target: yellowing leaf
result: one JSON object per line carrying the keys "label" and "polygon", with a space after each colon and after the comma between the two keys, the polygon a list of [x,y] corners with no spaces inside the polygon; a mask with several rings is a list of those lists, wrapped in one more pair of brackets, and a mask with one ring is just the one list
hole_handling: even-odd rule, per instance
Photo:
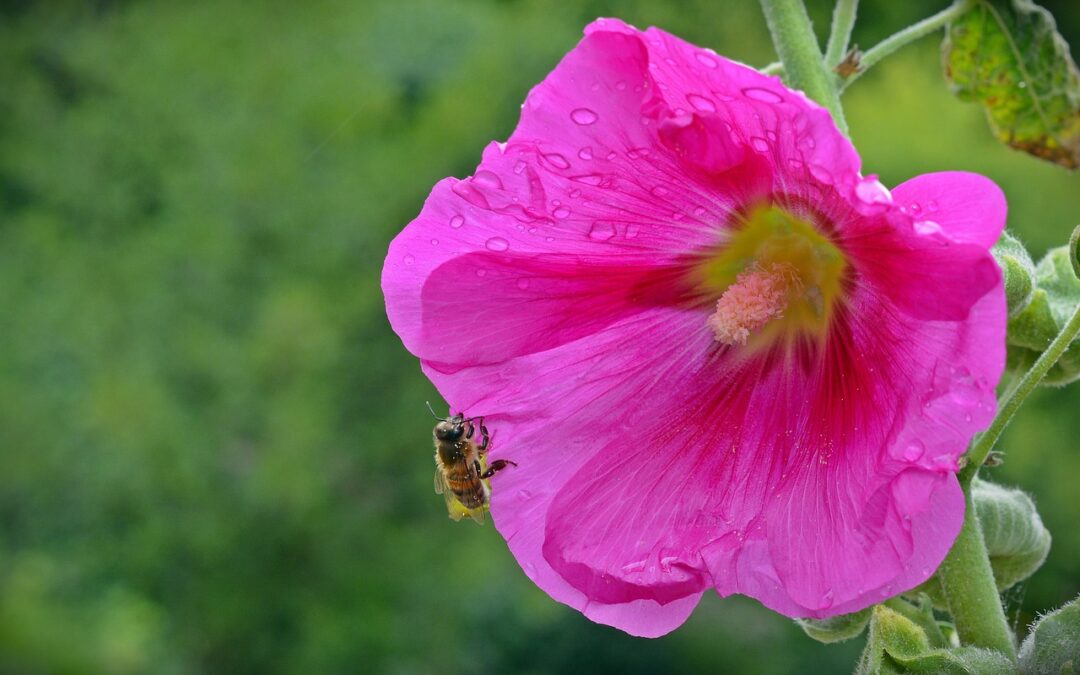
{"label": "yellowing leaf", "polygon": [[978,0],[973,9],[949,25],[943,47],[945,73],[958,97],[968,101],[977,101],[983,105],[993,131],[1000,140],[1014,148],[1071,169],[1080,167],[1080,74],[1049,12],[1028,0]]}

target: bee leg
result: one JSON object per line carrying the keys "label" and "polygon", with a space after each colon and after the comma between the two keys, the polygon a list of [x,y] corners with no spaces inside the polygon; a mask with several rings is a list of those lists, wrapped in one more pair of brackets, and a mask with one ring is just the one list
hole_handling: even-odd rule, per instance
{"label": "bee leg", "polygon": [[491,477],[497,472],[509,466],[517,466],[517,463],[510,460],[501,459],[492,462],[488,469],[479,476],[483,479],[486,479]]}
{"label": "bee leg", "polygon": [[467,433],[465,435],[465,439],[470,439],[474,436],[475,427],[470,420],[465,422],[468,429]]}
{"label": "bee leg", "polygon": [[479,420],[479,427],[482,439],[483,439],[478,449],[481,454],[484,454],[490,446],[491,436],[487,428],[483,422],[482,416]]}

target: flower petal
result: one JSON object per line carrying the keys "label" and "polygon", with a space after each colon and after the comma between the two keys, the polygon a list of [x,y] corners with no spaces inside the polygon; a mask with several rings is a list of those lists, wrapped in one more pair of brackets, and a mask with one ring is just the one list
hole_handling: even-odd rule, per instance
{"label": "flower petal", "polygon": [[[940,225],[954,241],[977,244],[987,248],[996,242],[1005,226],[1007,206],[1004,194],[994,182],[983,176],[966,172],[952,171],[920,175],[897,186],[893,191],[894,201],[916,221]],[[932,224],[923,226],[932,230]]]}

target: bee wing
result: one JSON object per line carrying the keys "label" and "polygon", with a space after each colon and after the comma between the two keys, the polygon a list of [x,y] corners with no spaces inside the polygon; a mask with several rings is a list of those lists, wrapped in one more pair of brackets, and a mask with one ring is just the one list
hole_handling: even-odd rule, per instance
{"label": "bee wing", "polygon": [[463,505],[456,497],[446,483],[443,473],[437,469],[434,479],[434,488],[436,493],[442,495],[445,501],[449,517],[455,521],[459,521],[466,515],[471,515],[470,510]]}

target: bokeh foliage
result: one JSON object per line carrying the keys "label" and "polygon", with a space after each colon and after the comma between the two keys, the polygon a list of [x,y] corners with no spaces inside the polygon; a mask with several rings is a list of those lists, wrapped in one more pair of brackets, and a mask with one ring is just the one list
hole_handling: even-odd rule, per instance
{"label": "bokeh foliage", "polygon": [[[756,2],[677,1],[401,0],[346,2],[99,2],[87,3],[6,3],[0,17],[0,673],[317,673],[804,672],[850,672],[861,647],[857,642],[825,647],[807,639],[796,625],[746,600],[706,598],[687,626],[660,640],[637,640],[592,623],[543,595],[525,578],[493,529],[449,522],[431,489],[430,420],[422,402],[436,396],[386,322],[377,280],[388,241],[418,210],[430,187],[443,176],[470,174],[486,142],[509,135],[525,94],[577,40],[582,26],[597,15],[617,15],[640,25],[655,24],[750,64],[773,60]],[[919,172],[946,169],[978,170],[1001,183],[1011,202],[1010,224],[1038,254],[1065,239],[1080,217],[1080,178],[997,146],[977,109],[953,102],[941,76],[933,37],[865,75],[844,101],[866,167],[891,185]],[[1004,441],[1006,464],[990,474],[1032,492],[1055,542],[1047,564],[1011,602],[1019,622],[1080,594],[1080,530],[1073,482],[1080,473],[1080,389],[1040,392]],[[865,47],[941,4],[865,2],[854,39]],[[1065,37],[1078,44],[1077,19],[1063,4],[1055,13]],[[828,27],[829,2],[810,3],[817,27]]]}

